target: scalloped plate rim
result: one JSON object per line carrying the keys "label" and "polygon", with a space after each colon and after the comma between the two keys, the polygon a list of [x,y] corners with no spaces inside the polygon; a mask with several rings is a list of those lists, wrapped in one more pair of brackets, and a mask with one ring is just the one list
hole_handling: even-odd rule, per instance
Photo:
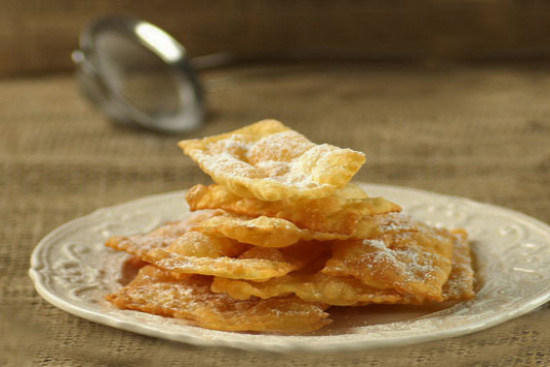
{"label": "scalloped plate rim", "polygon": [[[199,336],[168,331],[160,331],[155,328],[145,325],[141,325],[99,312],[76,307],[72,303],[49,291],[45,282],[44,275],[40,273],[39,255],[56,235],[73,226],[115,210],[119,210],[129,205],[153,203],[162,198],[182,195],[188,190],[178,190],[169,192],[150,195],[111,206],[100,208],[87,215],[74,219],[58,227],[45,236],[35,247],[31,256],[29,274],[39,295],[53,305],[67,312],[90,321],[143,335],[199,346],[214,347],[218,346],[235,348],[249,351],[294,352],[313,352],[318,353],[339,352],[397,346],[402,346],[469,334],[489,328],[525,314],[550,301],[550,286],[542,293],[526,302],[519,307],[504,314],[496,314],[473,323],[435,332],[428,335],[404,336],[397,336],[390,339],[376,340],[333,340],[320,346],[308,344],[308,340],[300,341],[292,340],[288,343],[272,342],[263,342],[259,344],[254,341],[218,339],[206,339]],[[468,198],[454,195],[448,195],[422,189],[404,186],[359,182],[355,183],[374,189],[407,191],[459,201],[470,206],[480,206],[493,211],[504,213],[527,222],[550,233],[550,225],[526,214],[492,204],[479,202]],[[266,335],[266,339],[288,337],[281,335]],[[245,333],[228,333],[232,335],[248,335]],[[323,338],[332,338],[329,334]]]}

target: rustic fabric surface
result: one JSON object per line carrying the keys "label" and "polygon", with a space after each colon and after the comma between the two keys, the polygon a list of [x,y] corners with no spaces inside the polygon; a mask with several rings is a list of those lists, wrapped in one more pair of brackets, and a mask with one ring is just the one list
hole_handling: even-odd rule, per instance
{"label": "rustic fabric surface", "polygon": [[[550,366],[550,305],[541,306],[538,310],[485,331],[461,337],[404,347],[342,354],[282,356],[217,348],[200,348],[134,334],[83,320],[53,307],[37,295],[27,274],[31,251],[41,238],[63,223],[101,208],[152,194],[187,188],[198,182],[210,182],[189,159],[183,157],[175,144],[180,137],[158,135],[112,125],[80,98],[72,74],[0,81],[0,272],[0,366],[207,366],[448,366]],[[278,118],[317,142],[325,142],[366,152],[369,161],[356,177],[362,181],[408,186],[462,196],[511,208],[550,223],[550,69],[533,65],[477,65],[432,69],[416,66],[397,65],[301,63],[272,65],[258,64],[203,72],[209,94],[210,116],[207,126],[191,136],[201,136],[226,131],[263,118]]]}

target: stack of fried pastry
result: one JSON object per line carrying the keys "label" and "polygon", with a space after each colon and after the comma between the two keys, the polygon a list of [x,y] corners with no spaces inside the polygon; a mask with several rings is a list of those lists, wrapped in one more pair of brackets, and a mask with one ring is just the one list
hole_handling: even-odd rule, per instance
{"label": "stack of fried pastry", "polygon": [[190,320],[193,324],[217,330],[304,333],[318,329],[331,322],[327,310],[332,306],[362,306],[372,304],[420,304],[432,302],[463,301],[473,297],[473,270],[465,231],[435,228],[401,213],[401,207],[382,197],[369,197],[362,188],[349,182],[365,161],[362,153],[325,144],[317,145],[275,120],[265,120],[232,132],[203,139],[181,141],[179,145],[216,183],[209,186],[197,185],[188,191],[186,199],[193,214],[186,220],[168,223],[147,234],[112,238],[105,245],[131,254],[143,264],[135,280],[106,298],[117,307]]}

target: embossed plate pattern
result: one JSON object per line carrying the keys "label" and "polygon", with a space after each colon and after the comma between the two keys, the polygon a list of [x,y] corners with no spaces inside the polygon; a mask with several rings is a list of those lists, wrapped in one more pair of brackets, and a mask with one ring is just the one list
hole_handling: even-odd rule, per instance
{"label": "embossed plate pattern", "polygon": [[60,227],[45,237],[32,253],[30,275],[39,294],[52,304],[68,312],[92,321],[142,334],[204,346],[226,346],[249,350],[266,350],[282,352],[299,351],[337,351],[401,345],[467,334],[493,326],[532,310],[550,299],[550,227],[528,216],[499,207],[478,203],[467,199],[442,195],[409,188],[368,184],[363,185],[371,196],[384,196],[400,204],[415,217],[434,225],[466,228],[469,232],[475,257],[477,297],[473,300],[437,309],[406,306],[377,306],[331,309],[335,322],[317,333],[293,336],[250,333],[235,333],[209,330],[189,325],[184,321],[115,308],[102,298],[119,287],[121,264],[129,256],[102,246],[106,239],[112,235],[126,235],[150,230],[166,221],[185,217],[188,213],[183,191],[148,197],[110,208],[101,209],[89,215],[72,221]]}

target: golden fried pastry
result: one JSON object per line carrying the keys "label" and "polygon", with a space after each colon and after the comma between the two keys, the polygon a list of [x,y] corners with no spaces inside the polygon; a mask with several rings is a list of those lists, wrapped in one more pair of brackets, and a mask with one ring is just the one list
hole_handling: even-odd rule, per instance
{"label": "golden fried pastry", "polygon": [[318,302],[338,306],[346,306],[359,304],[380,303],[398,303],[403,300],[403,296],[394,290],[384,289],[378,289],[364,284],[359,280],[350,276],[346,277],[332,276],[319,272],[312,274],[305,274],[299,273],[291,273],[281,277],[273,278],[265,282],[254,282],[242,280],[237,280],[215,277],[212,286],[212,291],[219,293],[225,293],[236,299],[242,300],[254,297],[265,299],[290,295],[294,294],[301,299],[310,302]]}
{"label": "golden fried pastry", "polygon": [[148,234],[128,237],[113,237],[108,240],[106,245],[120,251],[124,251],[143,259],[150,252],[159,249],[175,252],[182,256],[214,258],[224,256],[235,256],[239,255],[249,248],[248,246],[226,238],[209,236],[203,233],[185,228],[188,231],[178,236],[157,236],[159,231],[165,231],[170,225],[161,227]]}
{"label": "golden fried pastry", "polygon": [[437,301],[443,301],[442,286],[446,282],[451,271],[451,263],[453,247],[457,237],[445,229],[439,229],[417,222],[414,230],[398,231],[388,233],[373,239],[353,239],[334,242],[333,257],[328,260],[323,272],[330,275],[339,276],[352,276],[360,280],[365,284],[378,288],[394,289],[399,292]]}
{"label": "golden fried pastry", "polygon": [[401,211],[401,207],[381,197],[370,198],[356,185],[349,184],[331,195],[320,199],[312,200],[298,200],[262,201],[255,198],[243,198],[233,193],[225,187],[220,185],[196,185],[187,192],[186,198],[191,210],[220,209],[239,215],[254,217],[265,216],[285,219],[294,223],[297,227],[317,232],[336,233],[346,235],[351,235],[355,233],[362,217]]}
{"label": "golden fried pastry", "polygon": [[[219,293],[225,293],[236,299],[242,300],[257,297],[264,299],[275,297],[286,296],[293,294],[306,301],[323,303],[336,306],[359,305],[366,305],[372,303],[397,304],[421,304],[429,301],[427,298],[415,295],[407,295],[399,293],[393,289],[380,289],[364,284],[358,279],[348,276],[332,276],[319,271],[319,264],[308,268],[260,283],[242,280],[236,280],[221,278],[214,278],[212,285],[212,291]],[[442,301],[464,301],[472,298],[475,294],[473,290],[473,272],[468,244],[464,232],[455,238],[453,249],[452,269],[447,280],[442,289]]]}
{"label": "golden fried pastry", "polygon": [[222,215],[224,211],[218,210],[204,210],[192,214],[187,218],[180,221],[169,222],[161,226],[146,234],[135,235],[127,237],[125,236],[116,236],[109,238],[105,245],[120,251],[124,251],[140,257],[146,252],[155,248],[164,248],[170,246],[172,243],[192,229],[197,225],[205,220],[218,215]]}
{"label": "golden fried pastry", "polygon": [[418,228],[419,222],[414,220],[409,216],[400,212],[394,212],[386,214],[363,216],[358,222],[356,230],[350,238],[363,239],[367,239],[376,238],[388,234],[393,234],[403,232],[417,232]]}
{"label": "golden fried pastry", "polygon": [[232,331],[252,331],[294,333],[304,333],[316,330],[332,322],[327,318],[328,314],[322,311],[328,307],[321,304],[307,303],[295,297],[278,298],[266,300],[257,300],[240,301],[223,294],[217,294],[210,291],[211,279],[207,277],[195,276],[180,280],[174,279],[167,273],[152,266],[145,266],[140,270],[138,275],[129,285],[105,298],[119,308],[141,311],[159,315],[189,320],[196,325],[210,329]]}
{"label": "golden fried pastry", "polygon": [[305,229],[300,229],[293,223],[285,219],[262,216],[255,218],[227,214],[213,217],[201,223],[196,229],[202,231],[211,235],[225,237],[236,240],[240,242],[263,247],[286,247],[301,241],[308,241],[312,240],[323,241],[327,241],[337,239],[346,239],[350,236],[343,235],[336,233],[317,232]]}
{"label": "golden fried pastry", "polygon": [[472,264],[472,259],[470,251],[470,247],[467,238],[467,232],[464,230],[454,230],[450,232],[453,232],[457,238],[454,245],[452,263],[452,270],[447,281],[443,287],[443,297],[445,301],[463,301],[471,299],[475,297],[474,284],[474,272]]}
{"label": "golden fried pastry", "polygon": [[273,201],[291,198],[313,199],[324,197],[345,186],[365,162],[364,154],[348,149],[342,149],[328,144],[316,145],[300,134],[286,127],[276,120],[264,120],[243,128],[224,134],[198,139],[180,141],[179,146],[214,180],[236,194],[245,197],[252,197],[265,201]]}
{"label": "golden fried pastry", "polygon": [[[210,275],[234,279],[244,279],[258,281],[264,281],[274,277],[282,276],[292,271],[298,270],[306,266],[320,256],[330,250],[329,246],[315,241],[303,242],[281,249],[262,247],[253,247],[236,257],[231,254],[213,257],[186,255],[186,248],[199,245],[198,241],[190,244],[188,235],[200,232],[190,232],[184,236],[185,240],[179,240],[166,248],[153,249],[142,256],[143,260],[172,273],[176,278],[178,274],[195,274]],[[211,236],[201,233],[202,239],[200,245],[212,246],[221,247],[216,245],[222,241],[228,241],[238,244],[239,251],[246,245],[224,238]],[[232,246],[222,247],[231,250]]]}
{"label": "golden fried pastry", "polygon": [[164,233],[166,227],[162,227],[146,235],[126,237],[113,237],[105,245],[137,256],[143,260],[167,271],[172,272],[172,276],[180,278],[190,274],[214,275],[223,277],[261,281],[277,276],[281,276],[291,271],[301,269],[322,254],[326,253],[330,248],[325,244],[312,241],[299,243],[279,250],[265,247],[258,247],[252,248],[248,245],[225,237],[215,236],[194,230],[190,230],[184,234],[175,238],[162,236],[158,237],[159,230]]}
{"label": "golden fried pastry", "polygon": [[382,197],[369,197],[362,188],[349,182],[366,159],[362,153],[325,144],[318,145],[277,121],[265,120],[235,131],[207,138],[181,141],[178,145],[217,183],[208,186],[196,185],[185,194],[190,210],[198,212],[186,220],[169,223],[146,234],[111,238],[105,245],[135,255],[127,264],[122,278],[126,281],[137,274],[133,282],[106,298],[117,307],[185,319],[197,325],[218,330],[300,333],[316,330],[331,322],[324,310],[331,306],[361,306],[371,304],[421,304],[450,301],[464,301],[474,297],[474,275],[467,235],[463,230],[450,231],[433,227],[402,214],[400,206]]}

